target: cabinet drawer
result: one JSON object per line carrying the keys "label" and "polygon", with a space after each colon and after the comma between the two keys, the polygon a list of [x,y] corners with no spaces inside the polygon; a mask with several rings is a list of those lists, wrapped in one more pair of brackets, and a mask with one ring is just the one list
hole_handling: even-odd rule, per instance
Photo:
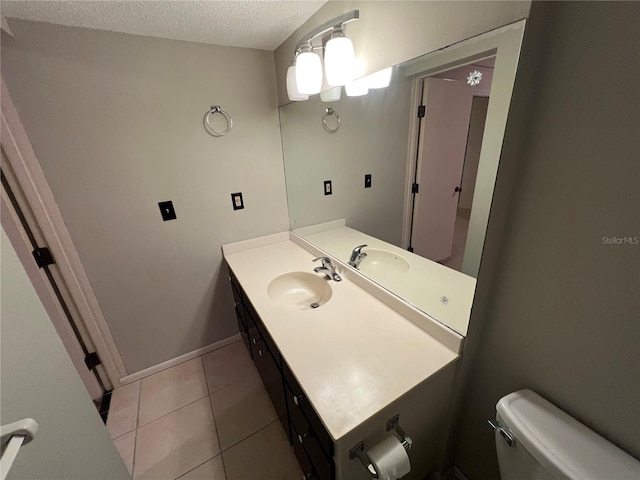
{"label": "cabinet drawer", "polygon": [[251,349],[249,336],[247,327],[243,315],[239,312],[243,312],[243,308],[241,304],[240,306],[235,306],[235,312],[237,320],[240,335],[250,355],[251,355]]}
{"label": "cabinet drawer", "polygon": [[246,299],[244,304],[247,317],[247,323],[251,331],[252,327],[250,323],[252,322],[259,333],[261,339],[265,341],[276,362],[280,369],[281,355],[275,343],[252,305],[248,299]]}
{"label": "cabinet drawer", "polygon": [[300,412],[304,417],[306,421],[314,432],[317,439],[328,458],[333,458],[333,441],[313,408],[309,402],[305,397],[301,388],[285,361],[283,361],[282,366],[284,377],[290,391],[287,391],[288,402],[292,405],[289,412]]}
{"label": "cabinet drawer", "polygon": [[[317,438],[314,434],[313,430],[301,431],[297,430],[295,423],[292,423],[292,440],[294,447],[294,452],[296,447],[301,447],[312,466],[310,473],[315,473],[320,480],[332,480],[333,468],[333,461],[325,456],[325,454],[320,445]],[[304,472],[304,466],[302,463],[301,466]],[[303,455],[296,454],[299,457]]]}

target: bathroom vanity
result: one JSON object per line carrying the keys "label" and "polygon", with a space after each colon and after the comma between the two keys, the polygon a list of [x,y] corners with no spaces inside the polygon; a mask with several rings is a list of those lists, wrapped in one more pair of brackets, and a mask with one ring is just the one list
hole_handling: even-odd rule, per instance
{"label": "bathroom vanity", "polygon": [[[365,452],[391,434],[389,422],[397,416],[399,425],[414,442],[408,453],[412,470],[405,478],[421,478],[438,465],[438,448],[444,440],[454,368],[460,352],[462,337],[432,320],[355,271],[343,268],[334,260],[343,279],[337,282],[312,271],[319,265],[312,260],[325,254],[293,233],[284,233],[224,246],[223,251],[228,264],[239,330],[261,376],[306,478],[355,480],[371,478],[360,458],[350,458],[350,452],[361,443]],[[317,291],[317,297],[306,303],[296,290]]]}

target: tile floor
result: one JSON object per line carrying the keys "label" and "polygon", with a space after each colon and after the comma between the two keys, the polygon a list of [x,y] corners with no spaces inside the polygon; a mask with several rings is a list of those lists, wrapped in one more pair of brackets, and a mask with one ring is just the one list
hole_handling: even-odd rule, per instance
{"label": "tile floor", "polygon": [[278,480],[297,480],[303,476],[268,395],[243,343],[238,341],[220,349],[117,389],[113,393],[107,423],[107,427],[122,458],[135,479],[146,480],[244,480],[255,479]]}

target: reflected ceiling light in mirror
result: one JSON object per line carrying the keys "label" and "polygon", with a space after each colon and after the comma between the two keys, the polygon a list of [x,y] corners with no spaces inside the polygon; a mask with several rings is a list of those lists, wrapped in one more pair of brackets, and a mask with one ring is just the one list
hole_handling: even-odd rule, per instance
{"label": "reflected ceiling light in mirror", "polygon": [[320,93],[320,97],[322,102],[332,102],[339,101],[341,97],[341,87],[333,87]]}
{"label": "reflected ceiling light in mirror", "polygon": [[476,70],[472,72],[471,71],[467,78],[467,82],[470,86],[474,86],[478,85],[481,81],[482,77],[482,72]]}
{"label": "reflected ceiling light in mirror", "polygon": [[296,78],[296,65],[294,64],[289,67],[287,71],[286,83],[287,87],[287,92],[289,100],[294,101],[303,101],[308,100],[309,96],[305,94],[300,93],[297,87]]}
{"label": "reflected ceiling light in mirror", "polygon": [[376,89],[385,88],[389,86],[392,74],[392,67],[389,67],[374,73],[366,77],[365,78],[368,88],[372,89]]}
{"label": "reflected ceiling light in mirror", "polygon": [[325,47],[324,62],[325,60],[325,72],[328,85],[333,86],[340,86],[345,85],[353,80],[355,75],[355,51],[351,40],[345,36],[344,27],[341,26],[332,30],[331,35]]}
{"label": "reflected ceiling light in mirror", "polygon": [[320,92],[322,85],[322,67],[321,60],[318,54],[312,51],[311,41],[300,48],[300,53],[297,54],[296,61],[295,74],[297,89],[301,94],[316,94]]}
{"label": "reflected ceiling light in mirror", "polygon": [[367,95],[369,89],[366,77],[354,81],[349,83],[345,85],[345,89],[346,95],[350,97]]}

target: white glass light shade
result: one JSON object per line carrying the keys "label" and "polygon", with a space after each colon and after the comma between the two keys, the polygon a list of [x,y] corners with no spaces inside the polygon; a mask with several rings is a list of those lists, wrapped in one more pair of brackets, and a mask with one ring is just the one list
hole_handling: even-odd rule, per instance
{"label": "white glass light shade", "polygon": [[287,91],[288,96],[291,101],[301,101],[308,100],[308,95],[300,93],[297,88],[296,79],[296,67],[297,66],[293,65],[288,68],[287,73],[286,79]]}
{"label": "white glass light shade", "polygon": [[345,89],[346,95],[350,97],[366,95],[369,89],[366,77],[361,79],[356,80],[345,85]]}
{"label": "white glass light shade", "polygon": [[393,68],[389,67],[374,73],[370,75],[365,78],[367,84],[369,88],[373,89],[386,88],[390,83],[392,73],[392,69]]}
{"label": "white glass light shade", "polygon": [[333,87],[333,88],[320,92],[320,97],[322,102],[332,102],[339,101],[341,97],[341,87]]}
{"label": "white glass light shade", "polygon": [[355,66],[355,54],[352,42],[348,37],[337,37],[329,40],[326,45],[324,58],[325,68],[325,72],[328,85],[333,86],[340,86],[345,85],[353,80],[355,74],[354,70]]}
{"label": "white glass light shade", "polygon": [[302,94],[316,94],[320,92],[322,85],[322,63],[319,55],[312,52],[301,52],[296,58],[296,63],[295,76],[298,91]]}

